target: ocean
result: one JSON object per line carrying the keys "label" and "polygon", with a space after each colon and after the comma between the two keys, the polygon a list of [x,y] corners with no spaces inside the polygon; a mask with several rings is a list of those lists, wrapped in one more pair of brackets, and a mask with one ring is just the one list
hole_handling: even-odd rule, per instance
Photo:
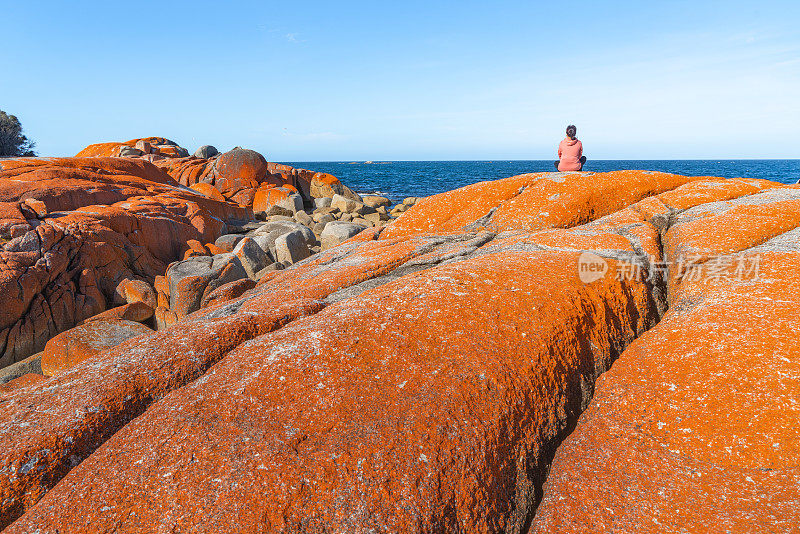
{"label": "ocean", "polygon": [[[345,184],[361,194],[379,194],[399,202],[406,197],[424,197],[454,189],[477,182],[502,178],[530,172],[555,171],[553,160],[499,160],[495,161],[431,161],[359,162],[287,162],[291,166],[334,174]],[[583,170],[598,172],[628,169],[652,170],[692,176],[744,177],[766,179],[788,184],[800,181],[800,159],[787,160],[590,160]]]}

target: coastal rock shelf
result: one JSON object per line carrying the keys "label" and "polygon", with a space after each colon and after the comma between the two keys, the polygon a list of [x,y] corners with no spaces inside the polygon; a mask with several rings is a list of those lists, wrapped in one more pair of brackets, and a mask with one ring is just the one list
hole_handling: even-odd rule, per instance
{"label": "coastal rock shelf", "polygon": [[[800,263],[800,188],[760,180],[690,177],[642,171],[606,173],[538,173],[481,183],[419,201],[388,226],[373,226],[282,269],[213,289],[166,328],[121,342],[47,379],[22,376],[0,393],[0,522],[10,532],[498,532],[742,530],[787,531],[799,520],[798,423],[798,283],[794,274]],[[171,301],[178,284],[168,283],[169,274],[156,285],[158,302]],[[241,188],[221,189],[212,185],[225,199],[250,199]],[[344,209],[359,200],[331,191]]]}

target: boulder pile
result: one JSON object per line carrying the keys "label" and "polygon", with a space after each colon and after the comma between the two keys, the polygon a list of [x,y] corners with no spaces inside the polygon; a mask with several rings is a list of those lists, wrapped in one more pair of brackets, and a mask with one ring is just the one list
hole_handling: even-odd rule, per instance
{"label": "boulder pile", "polygon": [[799,349],[800,188],[761,180],[690,177],[643,171],[606,173],[539,173],[481,183],[420,200],[389,225],[373,224],[346,240],[346,226],[387,204],[367,197],[356,199],[335,191],[306,215],[312,219],[335,205],[341,214],[318,233],[297,214],[245,224],[212,241],[195,238],[214,255],[193,255],[171,265],[150,290],[132,279],[116,291],[119,301],[156,302],[162,330],[141,334],[98,322],[55,342],[53,349],[87,355],[49,378],[26,372],[0,389],[0,524],[10,532],[493,532],[792,531],[800,521],[800,457]]}
{"label": "boulder pile", "polygon": [[[71,335],[64,331],[91,320],[133,321],[161,329],[235,289],[240,292],[272,270],[282,269],[358,233],[365,228],[382,225],[392,218],[387,211],[388,200],[370,200],[378,209],[363,205],[361,197],[329,175],[317,180],[312,172],[266,162],[261,154],[238,148],[220,155],[213,146],[202,146],[192,158],[185,149],[164,138],[144,138],[121,143],[91,145],[74,158],[22,158],[0,162],[0,290],[0,368],[24,361],[3,374],[0,383],[33,371],[49,376],[81,361],[92,351],[71,348],[47,349],[48,341],[56,345],[55,334],[84,336],[89,326],[79,326]],[[254,213],[251,199],[264,192],[273,192]],[[330,207],[346,196],[350,212]],[[311,197],[312,184],[324,183],[326,187],[314,187],[315,193],[331,195]],[[183,171],[193,166],[202,171],[195,176]],[[291,185],[308,181],[301,191]],[[122,342],[124,336],[105,337]]]}

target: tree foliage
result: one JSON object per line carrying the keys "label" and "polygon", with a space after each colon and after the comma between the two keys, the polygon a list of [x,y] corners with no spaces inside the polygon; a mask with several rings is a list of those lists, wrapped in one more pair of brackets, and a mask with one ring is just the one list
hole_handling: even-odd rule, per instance
{"label": "tree foliage", "polygon": [[17,117],[0,110],[0,157],[5,157],[36,156],[34,149],[36,144],[24,135],[21,124]]}

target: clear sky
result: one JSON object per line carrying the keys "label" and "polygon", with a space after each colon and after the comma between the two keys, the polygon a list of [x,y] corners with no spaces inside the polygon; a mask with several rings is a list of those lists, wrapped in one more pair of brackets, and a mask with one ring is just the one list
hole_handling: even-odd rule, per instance
{"label": "clear sky", "polygon": [[0,0],[0,26],[5,52],[0,58],[0,109],[17,115],[43,155],[72,155],[89,143],[155,135],[169,137],[191,150],[204,143],[225,150],[237,145],[259,150],[272,161],[460,159],[551,159],[568,123],[576,124],[588,157],[597,159],[800,158],[800,1],[571,1],[368,1],[137,2],[25,1]]}

